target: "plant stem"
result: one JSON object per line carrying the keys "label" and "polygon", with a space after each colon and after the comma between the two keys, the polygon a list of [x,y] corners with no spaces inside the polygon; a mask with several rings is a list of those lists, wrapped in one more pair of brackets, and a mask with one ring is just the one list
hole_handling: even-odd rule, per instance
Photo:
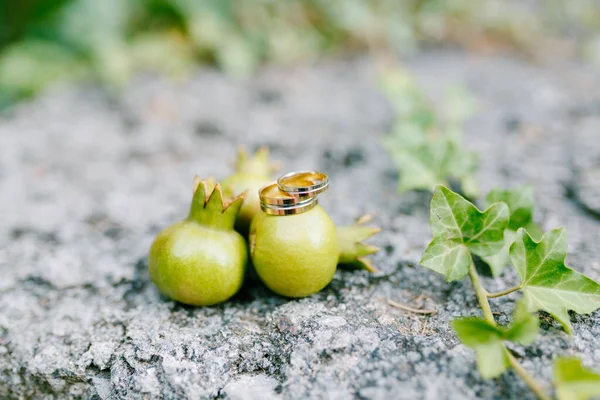
{"label": "plant stem", "polygon": [[[469,268],[469,275],[471,280],[479,303],[484,315],[485,320],[496,327],[496,325],[490,306],[488,299],[489,294],[483,287],[479,276],[473,263]],[[503,343],[504,349],[508,360],[511,366],[515,371],[525,382],[534,393],[542,400],[548,400],[550,399],[543,391],[539,385],[531,375],[524,369],[510,352]]]}
{"label": "plant stem", "polygon": [[469,271],[469,275],[471,280],[479,303],[484,315],[484,319],[488,322],[495,326],[496,325],[487,297],[487,292],[482,285],[478,274],[473,263],[470,264]]}
{"label": "plant stem", "polygon": [[495,298],[510,294],[522,288],[520,284],[516,286],[499,292],[493,293],[486,292],[487,299],[488,298]]}
{"label": "plant stem", "polygon": [[550,397],[544,393],[543,389],[540,386],[534,379],[521,365],[505,346],[505,351],[510,364],[513,369],[526,383],[533,392],[537,395],[539,399],[544,400],[550,400]]}
{"label": "plant stem", "polygon": [[387,302],[390,306],[414,313],[421,314],[436,314],[438,310],[423,309],[419,309],[408,306],[408,305],[393,301],[393,300],[388,299]]}

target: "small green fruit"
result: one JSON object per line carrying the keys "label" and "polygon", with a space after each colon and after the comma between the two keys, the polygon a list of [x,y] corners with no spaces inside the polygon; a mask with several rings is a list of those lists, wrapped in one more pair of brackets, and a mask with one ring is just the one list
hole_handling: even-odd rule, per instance
{"label": "small green fruit", "polygon": [[247,235],[253,218],[261,212],[260,205],[260,201],[258,193],[261,188],[270,182],[271,179],[258,176],[236,173],[223,181],[228,188],[223,191],[227,194],[232,193],[239,193],[247,190],[247,194],[235,223],[235,229],[243,235]]}
{"label": "small green fruit", "polygon": [[338,264],[357,269],[364,269],[374,273],[378,271],[366,257],[378,251],[377,247],[363,243],[363,241],[378,233],[381,229],[362,226],[372,220],[368,214],[360,218],[352,226],[336,227],[324,209],[319,205],[304,213],[285,216],[268,215],[262,211],[253,219],[249,240],[251,257],[256,271],[263,282],[274,292],[287,297],[302,297],[311,295],[321,290],[331,282]]}
{"label": "small green fruit", "polygon": [[188,218],[169,227],[159,233],[152,245],[149,256],[149,272],[152,280],[160,291],[172,299],[186,304],[203,306],[215,304],[226,300],[235,294],[242,285],[248,258],[246,244],[242,236],[233,229],[234,222],[242,204],[244,194],[240,195],[229,204],[224,203],[220,186],[217,184],[209,195],[209,184],[202,180],[195,191]]}
{"label": "small green fruit", "polygon": [[273,171],[277,169],[276,165],[271,164],[268,159],[268,149],[262,146],[253,156],[249,156],[243,149],[239,149],[238,159],[235,164],[235,173],[221,181],[225,196],[232,197],[236,194],[247,191],[247,195],[244,200],[242,207],[235,224],[235,229],[243,235],[247,235],[253,218],[261,212],[260,205],[260,201],[258,193],[259,189],[272,181],[270,176]]}
{"label": "small green fruit", "polygon": [[302,297],[311,295],[319,291],[329,284],[335,272],[339,257],[339,248],[335,225],[322,207],[317,206],[309,211],[300,214],[285,216],[268,215],[262,211],[255,217],[251,227],[250,240],[250,248],[253,264],[261,280],[272,290],[281,295],[289,297]]}

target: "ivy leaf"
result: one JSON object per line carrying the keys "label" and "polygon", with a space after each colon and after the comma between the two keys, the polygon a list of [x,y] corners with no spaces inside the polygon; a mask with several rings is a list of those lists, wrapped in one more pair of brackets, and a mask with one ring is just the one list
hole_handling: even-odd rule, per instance
{"label": "ivy leaf", "polygon": [[505,202],[508,206],[510,210],[510,220],[506,229],[516,231],[520,228],[525,226],[532,221],[534,206],[534,197],[533,188],[527,185],[507,190],[497,189],[497,188],[490,191],[486,197],[485,202],[487,204],[492,204],[498,202]]}
{"label": "ivy leaf", "polygon": [[533,343],[538,335],[539,327],[539,318],[535,315],[528,311],[526,306],[523,301],[518,301],[515,308],[514,315],[514,320],[511,326],[504,330],[503,339],[524,345],[529,345]]}
{"label": "ivy leaf", "polygon": [[[444,136],[423,140],[415,145],[410,145],[410,141],[398,141],[395,146],[387,146],[400,171],[401,175],[398,188],[401,193],[418,189],[433,190],[436,185],[449,185],[451,179],[455,179],[460,182],[464,192],[470,196],[476,195],[476,189],[472,184],[472,175],[476,171],[478,163],[478,157],[476,153],[464,150],[455,143],[450,137]],[[417,143],[413,133],[411,140]]]}
{"label": "ivy leaf", "polygon": [[475,197],[478,191],[473,176],[478,164],[478,157],[476,153],[465,150],[461,144],[463,122],[468,117],[471,106],[471,99],[465,90],[458,88],[450,91],[444,113],[437,113],[416,81],[404,69],[396,68],[381,75],[381,87],[394,107],[398,116],[394,126],[393,133],[384,139],[384,144],[400,170],[399,192],[404,192],[419,189],[432,190],[439,184],[448,186],[451,180],[459,181],[463,193],[470,197]]}
{"label": "ivy leaf", "polygon": [[493,326],[483,319],[476,318],[455,319],[452,323],[461,342],[467,346],[472,348],[476,353],[477,366],[480,373],[486,379],[498,376],[507,370],[509,366],[509,362],[505,348],[502,342],[502,331],[498,328]]}
{"label": "ivy leaf", "polygon": [[423,266],[445,275],[448,282],[461,279],[467,274],[472,261],[471,253],[481,256],[487,256],[492,255],[500,251],[503,245],[503,234],[509,218],[509,210],[505,203],[496,203],[483,212],[477,209],[472,203],[443,186],[438,186],[434,192],[430,208],[430,225],[433,235],[433,239],[427,248],[420,262]]}
{"label": "ivy leaf", "polygon": [[510,257],[509,253],[510,247],[516,238],[516,231],[521,227],[526,228],[531,235],[537,239],[541,238],[542,234],[541,228],[532,221],[534,206],[534,193],[532,186],[521,186],[510,190],[492,189],[486,197],[485,201],[486,207],[497,202],[503,202],[507,204],[510,210],[510,219],[504,235],[505,241],[504,245],[501,251],[495,255],[482,258],[489,266],[493,276],[497,277],[500,276],[503,270],[510,263]]}
{"label": "ivy leaf", "polygon": [[513,324],[506,328],[493,325],[481,318],[465,318],[454,320],[453,325],[461,342],[475,350],[478,369],[481,375],[486,379],[496,377],[506,371],[510,365],[503,341],[508,340],[526,345],[533,342],[538,333],[539,325],[539,319],[534,315],[526,311],[524,303],[518,303],[515,312]]}
{"label": "ivy leaf", "polygon": [[516,237],[516,232],[509,229],[504,230],[504,244],[501,250],[497,254],[490,256],[486,257],[482,257],[482,260],[487,263],[493,276],[495,277],[499,277],[506,266],[509,264],[510,260],[509,250]]}
{"label": "ivy leaf", "polygon": [[[453,85],[446,88],[444,97],[443,116],[447,124],[454,127],[461,127],[473,114],[476,109],[476,101],[472,93],[463,86],[459,85]],[[458,135],[457,139],[462,139],[462,135]]]}
{"label": "ivy leaf", "polygon": [[517,233],[517,237],[510,249],[510,256],[513,264],[520,278],[525,301],[528,311],[542,310],[549,313],[561,323],[566,331],[571,335],[571,328],[568,310],[572,310],[580,314],[591,313],[600,307],[600,284],[580,273],[568,268],[565,264],[567,245],[566,235],[563,229],[555,229],[546,233],[539,242],[534,241],[525,229],[521,228]]}
{"label": "ivy leaf", "polygon": [[558,358],[554,364],[554,381],[556,385],[556,392],[558,400],[586,400],[600,396],[600,374],[588,369],[583,366],[581,360],[574,358]]}
{"label": "ivy leaf", "polygon": [[429,105],[426,95],[417,83],[409,71],[397,66],[394,68],[390,69],[379,76],[379,86],[389,100],[392,104],[396,112],[404,119],[409,118],[424,122],[423,126],[431,126],[435,121],[435,114],[433,110]]}
{"label": "ivy leaf", "polygon": [[413,148],[426,144],[427,138],[423,133],[423,121],[416,120],[412,118],[408,120],[404,118],[395,122],[394,125],[392,134],[384,137],[383,142],[384,146],[392,155],[394,158],[400,152],[408,147]]}

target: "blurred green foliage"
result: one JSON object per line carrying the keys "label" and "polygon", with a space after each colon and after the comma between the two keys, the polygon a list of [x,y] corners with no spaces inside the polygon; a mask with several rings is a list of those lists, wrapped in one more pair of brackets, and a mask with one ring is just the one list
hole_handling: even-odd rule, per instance
{"label": "blurred green foliage", "polygon": [[380,76],[380,87],[394,108],[396,117],[389,135],[384,137],[384,146],[391,156],[400,171],[400,176],[398,189],[401,193],[417,189],[433,191],[437,185],[449,186],[453,183],[459,184],[461,192],[468,197],[473,198],[479,194],[474,175],[478,166],[478,154],[465,149],[463,137],[464,125],[476,109],[475,99],[464,87],[458,86],[448,87],[442,105],[437,109],[429,100],[418,82],[404,69],[399,65],[387,68]]}
{"label": "blurred green foliage", "polygon": [[0,105],[34,94],[52,82],[76,79],[97,79],[112,87],[119,87],[139,70],[164,73],[173,76],[185,76],[194,65],[203,64],[215,65],[234,75],[248,76],[263,62],[289,64],[315,59],[326,53],[363,50],[404,54],[424,43],[452,42],[471,47],[507,46],[513,48],[529,48],[549,34],[568,35],[586,45],[582,51],[592,59],[598,58],[600,17],[600,8],[597,0],[562,1],[558,0],[519,1],[515,0],[343,0],[29,0],[0,0]]}

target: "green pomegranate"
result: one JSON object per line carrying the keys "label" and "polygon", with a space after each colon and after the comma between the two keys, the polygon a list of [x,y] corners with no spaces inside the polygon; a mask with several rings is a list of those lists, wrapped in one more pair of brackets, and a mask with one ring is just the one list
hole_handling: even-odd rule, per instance
{"label": "green pomegranate", "polygon": [[235,220],[243,202],[244,194],[225,204],[219,183],[213,189],[210,183],[196,180],[196,186],[189,215],[186,219],[173,225],[160,232],[153,242],[149,255],[149,271],[151,279],[160,291],[167,296],[182,303],[200,306],[210,305],[225,301],[236,293],[242,285],[248,259],[246,243],[242,236],[233,229]]}
{"label": "green pomegranate", "polygon": [[373,272],[377,271],[364,256],[377,252],[379,248],[361,243],[366,239],[377,233],[379,229],[360,226],[371,219],[367,217],[362,218],[353,226],[337,228],[323,208],[318,205],[310,210],[299,214],[283,216],[269,215],[261,211],[252,222],[250,237],[250,251],[254,267],[264,284],[278,294],[289,297],[305,297],[318,292],[330,283],[339,263],[369,270]]}
{"label": "green pomegranate", "polygon": [[225,196],[232,197],[236,194],[247,190],[247,193],[235,224],[235,229],[243,235],[247,235],[253,218],[261,211],[258,192],[260,188],[271,182],[271,174],[277,169],[276,165],[269,163],[268,156],[268,149],[262,146],[253,156],[249,156],[243,149],[239,149],[239,155],[234,167],[235,173],[221,181]]}

